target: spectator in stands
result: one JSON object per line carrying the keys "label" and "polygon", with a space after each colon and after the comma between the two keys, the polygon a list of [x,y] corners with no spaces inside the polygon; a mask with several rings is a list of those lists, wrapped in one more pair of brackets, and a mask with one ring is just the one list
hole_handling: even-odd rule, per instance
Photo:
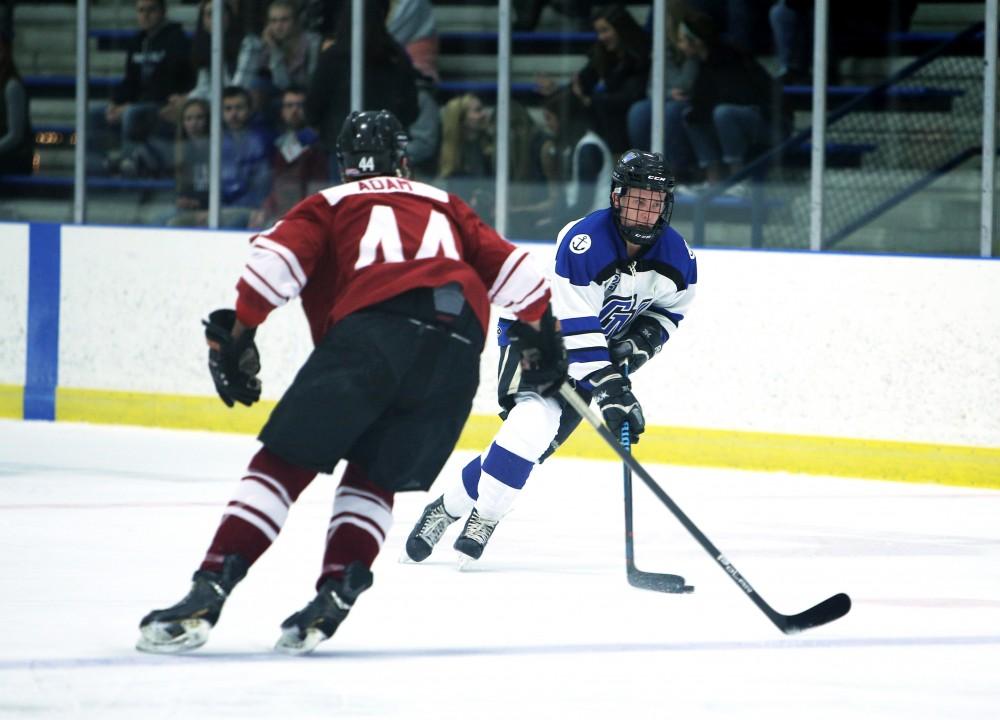
{"label": "spectator in stands", "polygon": [[404,47],[417,71],[435,82],[439,80],[438,66],[439,42],[435,18],[430,0],[393,0],[390,4],[390,8],[386,23],[388,31],[398,43]]}
{"label": "spectator in stands", "polygon": [[540,181],[544,179],[541,162],[541,149],[548,136],[534,120],[526,107],[521,102],[511,99],[509,111],[509,178],[512,183]]}
{"label": "spectator in stands", "polygon": [[[267,23],[267,12],[270,0],[227,0],[233,11],[233,16],[238,19],[242,26],[244,33],[259,36],[263,33]],[[328,0],[306,0],[306,4],[313,2],[320,2],[325,4]]]}
{"label": "spectator in stands", "polygon": [[135,6],[139,32],[128,42],[124,79],[113,89],[110,104],[95,107],[88,114],[93,141],[90,149],[100,154],[109,148],[113,128],[119,129],[121,141],[121,154],[109,156],[104,164],[106,170],[128,174],[155,175],[169,169],[174,124],[184,98],[193,86],[194,75],[190,60],[190,44],[180,24],[167,21],[165,0],[136,0]]}
{"label": "spectator in stands", "polygon": [[[222,86],[240,86],[252,92],[257,87],[258,75],[263,47],[261,38],[244,30],[230,3],[224,3],[223,34],[223,71]],[[201,0],[199,7],[199,18],[192,42],[192,63],[197,74],[197,83],[187,98],[211,99],[211,62],[212,0]]]}
{"label": "spectator in stands", "polygon": [[29,104],[26,89],[15,64],[13,54],[13,38],[12,17],[0,17],[0,174],[29,174],[33,171],[34,135],[30,127]]}
{"label": "spectator in stands", "polygon": [[430,179],[437,175],[437,163],[441,140],[441,109],[435,97],[434,86],[429,77],[417,74],[417,84],[418,116],[407,128],[410,139],[407,148],[408,159],[413,177]]}
{"label": "spectator in stands", "polygon": [[[697,67],[697,59],[686,57],[679,49],[678,40],[680,20],[687,7],[685,0],[667,0],[665,69],[664,156],[679,182],[690,182],[697,166],[696,157],[688,139],[684,123],[684,117],[690,108],[689,97],[692,83]],[[652,85],[650,82],[649,96],[633,104],[628,110],[627,125],[630,147],[651,149],[652,97]]]}
{"label": "spectator in stands", "polygon": [[250,215],[249,227],[259,228],[270,226],[302,199],[323,188],[328,182],[328,161],[325,153],[319,145],[319,135],[314,129],[306,125],[305,115],[306,93],[302,88],[290,87],[284,91],[282,98],[281,115],[284,131],[274,142],[271,161],[271,191],[260,208]]}
{"label": "spectator in stands", "polygon": [[538,207],[524,210],[539,213],[536,227],[544,236],[553,237],[566,223],[607,205],[613,165],[612,153],[602,138],[590,129],[579,97],[567,88],[547,97],[543,105],[543,116],[552,141],[543,147],[542,163],[548,183],[549,191]]}
{"label": "spectator in stands", "polygon": [[271,176],[268,138],[263,132],[249,125],[250,112],[250,97],[246,90],[236,85],[223,89],[223,129],[220,178],[223,219],[220,224],[226,227],[247,227],[250,213],[259,207],[269,191]]}
{"label": "spectator in stands", "polygon": [[[220,177],[221,191],[220,227],[247,228],[252,212],[262,204],[269,191],[271,176],[268,138],[263,132],[249,125],[250,111],[250,96],[243,87],[231,86],[223,89],[223,128]],[[170,224],[185,226],[199,226],[207,224],[207,210],[195,210],[176,214]]]}
{"label": "spectator in stands", "polygon": [[176,188],[175,211],[165,218],[163,224],[172,225],[206,225],[209,196],[209,132],[208,123],[210,110],[208,101],[200,98],[189,98],[182,108],[180,121],[177,128],[174,156]]}
{"label": "spectator in stands", "polygon": [[468,93],[449,100],[442,109],[442,135],[438,161],[438,172],[439,184],[445,189],[460,196],[489,223],[493,223],[492,214],[494,159],[494,130],[491,117],[478,96]]}
{"label": "spectator in stands", "polygon": [[266,26],[262,34],[263,47],[258,72],[267,77],[267,92],[263,98],[262,109],[268,118],[276,118],[282,92],[290,86],[306,87],[315,73],[321,49],[321,38],[317,33],[302,29],[299,23],[297,3],[293,0],[272,0],[268,6]]}
{"label": "spectator in stands", "polygon": [[[303,5],[301,22],[303,27],[316,33],[323,39],[332,36],[344,3],[352,0],[304,0]],[[244,0],[260,2],[264,0]]]}
{"label": "spectator in stands", "polygon": [[742,51],[751,54],[770,53],[772,43],[772,35],[768,20],[768,11],[774,0],[680,0],[679,4],[689,10],[709,15],[715,23],[720,36],[730,44]]}
{"label": "spectator in stands", "polygon": [[[918,0],[838,0],[829,4],[828,29],[828,61],[827,80],[830,85],[840,82],[838,60],[843,57],[864,53],[887,57],[891,51],[890,33],[908,31]],[[811,84],[812,36],[815,0],[780,0],[770,9],[770,19],[779,65],[779,77],[784,84]]]}
{"label": "spectator in stands", "polygon": [[507,234],[511,237],[524,238],[538,237],[537,222],[542,215],[544,202],[555,189],[556,175],[554,170],[547,175],[543,163],[545,142],[550,142],[547,134],[536,122],[523,104],[512,100],[510,105],[509,140],[509,169]]}
{"label": "spectator in stands", "polygon": [[718,183],[742,168],[753,148],[762,148],[774,142],[784,131],[783,118],[772,109],[774,83],[767,71],[753,58],[720,39],[712,19],[697,12],[687,12],[680,23],[678,40],[681,51],[697,63],[689,97],[690,108],[685,117],[688,136],[709,183]]}
{"label": "spectator in stands", "polygon": [[[406,126],[410,126],[418,117],[417,75],[405,50],[389,33],[385,23],[389,7],[388,0],[367,0],[364,4],[364,81],[362,108],[388,109]],[[326,39],[314,74],[308,87],[306,108],[309,124],[319,130],[321,141],[331,160],[330,178],[339,178],[335,149],[337,136],[350,109],[351,3],[344,1],[334,24],[331,37]]]}
{"label": "spectator in stands", "polygon": [[430,0],[391,0],[385,26],[389,33],[406,51],[416,72],[418,111],[417,118],[406,128],[410,138],[407,148],[411,171],[416,175],[430,178],[435,175],[441,134],[440,107],[435,96],[435,85],[439,79],[438,65],[439,43],[435,18]]}
{"label": "spectator in stands", "polygon": [[444,180],[454,177],[473,177],[493,174],[493,138],[490,129],[490,117],[479,96],[469,93],[448,100],[442,111],[442,141],[439,157],[439,177]]}
{"label": "spectator in stands", "polygon": [[[587,65],[572,77],[571,88],[584,107],[592,126],[615,153],[628,149],[627,114],[630,106],[645,96],[650,70],[650,47],[649,38],[624,6],[616,4],[594,10],[593,25],[599,41],[590,49]],[[538,88],[544,94],[551,94],[555,85],[542,79]]]}
{"label": "spectator in stands", "polygon": [[[727,18],[724,35],[731,44],[741,51],[756,56],[773,54],[773,35],[767,14],[775,0],[726,0]],[[684,0],[697,8],[697,4],[704,0]],[[840,0],[836,0],[830,5],[834,5]]]}

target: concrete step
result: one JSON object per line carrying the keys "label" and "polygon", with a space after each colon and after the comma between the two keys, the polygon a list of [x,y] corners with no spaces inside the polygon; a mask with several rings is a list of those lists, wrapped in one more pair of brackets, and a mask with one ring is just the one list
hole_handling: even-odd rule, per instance
{"label": "concrete step", "polygon": [[[494,2],[477,4],[452,4],[446,3],[434,5],[434,14],[439,32],[496,31],[498,22],[498,4]],[[536,30],[545,32],[592,30],[588,22],[578,27],[571,24],[566,17],[549,7],[545,7],[542,12]],[[642,26],[651,7],[647,4],[626,4],[626,7]]]}
{"label": "concrete step", "polygon": [[938,32],[954,31],[966,27],[972,23],[985,20],[985,3],[981,2],[962,3],[954,2],[935,2],[929,0],[919,4],[914,14],[911,25],[911,30],[915,31]]}
{"label": "concrete step", "polygon": [[[141,204],[116,197],[102,197],[93,195],[88,198],[87,211],[87,222],[91,224],[135,225],[153,225],[173,211],[174,207],[171,201],[160,201]],[[16,200],[0,200],[0,220],[21,222],[28,221],[69,223],[73,221],[73,203],[60,200],[49,200],[33,198],[21,198]]]}
{"label": "concrete step", "polygon": [[39,146],[36,151],[39,157],[39,173],[47,175],[73,175],[75,163],[75,147],[68,146]]}
{"label": "concrete step", "polygon": [[[29,49],[18,50],[16,61],[19,69],[23,76],[56,75],[75,76],[77,65],[75,56],[72,52],[54,53],[49,49]],[[115,51],[93,51],[88,55],[89,75],[93,77],[120,77],[124,73],[126,53]]]}
{"label": "concrete step", "polygon": [[[513,56],[511,60],[511,73],[513,82],[533,82],[539,74],[551,76],[558,82],[568,82],[572,75],[586,65],[586,57],[582,55],[540,55]],[[442,79],[491,80],[495,81],[497,76],[497,57],[486,55],[440,55],[438,63]]]}
{"label": "concrete step", "polygon": [[[75,29],[76,21],[76,4],[19,3],[15,10],[15,19],[19,37],[22,29],[37,26],[52,26]],[[89,7],[89,23],[91,28],[107,28],[132,29],[136,27],[135,10],[134,3],[106,4],[91,3]],[[167,16],[169,20],[181,23],[187,29],[193,29],[197,15],[197,4],[168,3]]]}
{"label": "concrete step", "polygon": [[76,104],[72,98],[32,98],[30,102],[31,116],[34,125],[75,125]]}

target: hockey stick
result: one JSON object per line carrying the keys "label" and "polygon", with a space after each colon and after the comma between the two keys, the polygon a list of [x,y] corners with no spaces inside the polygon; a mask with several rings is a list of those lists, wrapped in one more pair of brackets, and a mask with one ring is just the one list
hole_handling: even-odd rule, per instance
{"label": "hockey stick", "polygon": [[641,479],[707,552],[779,630],[786,634],[792,634],[831,622],[847,614],[852,606],[848,594],[839,593],[796,615],[784,615],[774,610],[754,589],[732,564],[701,531],[637,461],[624,450],[596,413],[580,398],[569,384],[565,382],[558,388],[561,395],[573,409],[591,424],[602,438]]}
{"label": "hockey stick", "polygon": [[[632,472],[627,462],[623,466],[626,571],[629,584],[637,588],[668,593],[692,593],[695,587],[686,585],[685,579],[681,576],[665,573],[655,573],[641,570],[636,567],[634,559],[633,512],[632,489]],[[622,426],[620,434],[620,446],[627,453],[631,454],[631,440],[629,423],[625,421]],[[628,363],[623,363],[622,368],[623,376],[628,377]]]}
{"label": "hockey stick", "polygon": [[[686,584],[684,577],[675,574],[649,572],[638,569],[635,564],[634,556],[632,485],[632,471],[628,464],[624,462],[623,470],[625,521],[625,546],[627,579],[630,585],[643,589],[668,593],[693,593],[694,587]],[[621,435],[621,443],[624,450],[630,453],[630,439],[628,422],[623,424]]]}

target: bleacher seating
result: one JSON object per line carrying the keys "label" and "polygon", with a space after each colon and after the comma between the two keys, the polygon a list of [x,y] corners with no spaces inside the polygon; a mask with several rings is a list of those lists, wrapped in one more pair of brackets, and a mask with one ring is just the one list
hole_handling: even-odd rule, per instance
{"label": "bleacher seating", "polygon": [[[40,3],[18,4],[16,18],[18,28],[17,61],[31,95],[33,126],[40,140],[38,173],[32,177],[0,176],[0,218],[11,215],[9,197],[63,198],[72,196],[72,140],[74,136],[75,55],[69,51],[51,53],[51,47],[73,48],[75,31],[75,5]],[[496,4],[451,0],[436,0],[434,4],[439,26],[441,54],[439,62],[442,78],[438,91],[442,100],[466,92],[476,92],[489,104],[496,98]],[[585,62],[585,53],[596,38],[593,32],[563,31],[555,12],[547,9],[536,32],[513,32],[512,95],[529,106],[537,106],[540,98],[535,91],[535,78],[540,72],[565,81]],[[90,8],[90,92],[93,99],[105,98],[119,76],[124,60],[123,41],[133,32],[134,10],[130,2],[97,2]],[[940,0],[920,4],[912,31],[891,38],[902,55],[912,57],[941,42],[956,29],[981,16],[981,5]],[[895,89],[875,111],[914,112],[948,112],[960,91],[951,89],[944,78],[940,84]],[[156,206],[169,206],[170,179],[142,180],[94,178],[90,187]],[[877,75],[893,68],[882,60],[860,58],[845,62],[844,78],[860,82],[828,88],[827,103],[832,108],[861,94]],[[826,147],[826,166],[835,169],[858,169],[876,147],[870,142],[830,143]],[[785,100],[796,113],[796,127],[808,122],[813,88],[806,86],[785,87]],[[781,163],[794,171],[808,167],[811,147],[805,142],[783,154]],[[169,17],[192,30],[197,8],[194,3],[170,3]],[[748,210],[748,200],[726,196],[713,199],[713,205],[729,211]],[[628,6],[641,21],[648,11],[648,3]],[[982,50],[973,42],[954,51],[974,55]]]}

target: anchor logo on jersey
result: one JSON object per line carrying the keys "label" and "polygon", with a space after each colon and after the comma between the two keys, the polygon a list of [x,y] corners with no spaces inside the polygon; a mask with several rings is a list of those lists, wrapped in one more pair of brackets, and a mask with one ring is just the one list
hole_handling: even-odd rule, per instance
{"label": "anchor logo on jersey", "polygon": [[584,254],[591,246],[592,242],[591,237],[587,234],[578,234],[571,239],[568,244],[570,250],[575,254]]}

